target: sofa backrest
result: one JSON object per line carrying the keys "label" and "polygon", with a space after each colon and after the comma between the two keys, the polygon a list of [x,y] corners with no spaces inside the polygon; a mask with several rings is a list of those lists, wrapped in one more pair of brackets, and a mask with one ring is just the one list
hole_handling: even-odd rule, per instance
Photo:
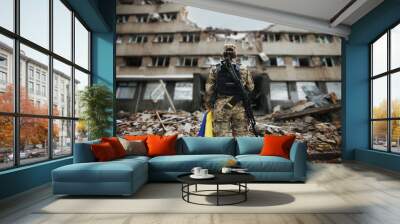
{"label": "sofa backrest", "polygon": [[232,137],[183,137],[178,140],[177,145],[177,154],[186,154],[190,155],[201,154],[220,154],[235,155],[235,151],[236,147],[235,139]]}
{"label": "sofa backrest", "polygon": [[256,137],[244,136],[242,137],[237,137],[236,140],[237,144],[236,145],[236,155],[251,154],[258,154],[260,153],[263,146],[264,138],[262,137]]}
{"label": "sofa backrest", "polygon": [[96,160],[91,150],[91,145],[100,143],[100,140],[95,140],[91,141],[83,142],[79,143],[75,143],[74,148],[73,159],[73,163],[78,163],[95,162]]}

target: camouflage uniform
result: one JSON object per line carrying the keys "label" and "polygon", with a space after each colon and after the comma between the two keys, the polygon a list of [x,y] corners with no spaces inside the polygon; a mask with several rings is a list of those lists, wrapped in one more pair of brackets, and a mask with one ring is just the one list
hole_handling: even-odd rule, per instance
{"label": "camouflage uniform", "polygon": [[[216,66],[212,66],[209,73],[205,89],[206,93],[205,98],[206,107],[212,108],[213,116],[213,126],[214,136],[243,136],[250,135],[248,128],[248,124],[247,119],[244,108],[241,101],[237,102],[230,110],[228,106],[226,106],[233,97],[234,96],[217,95],[217,97],[214,105],[211,105],[211,98],[214,94],[217,76],[217,70]],[[253,91],[254,85],[252,77],[250,73],[246,67],[240,66],[240,75],[242,82],[247,90]]]}

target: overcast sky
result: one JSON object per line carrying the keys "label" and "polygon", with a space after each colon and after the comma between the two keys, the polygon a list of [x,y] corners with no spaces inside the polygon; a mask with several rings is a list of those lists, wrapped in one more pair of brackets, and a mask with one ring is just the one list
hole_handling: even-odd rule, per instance
{"label": "overcast sky", "polygon": [[263,29],[269,26],[271,23],[246,18],[212,11],[198,8],[187,6],[188,14],[188,18],[202,28],[210,26],[221,28],[229,28],[229,29],[242,31],[249,30],[256,30]]}

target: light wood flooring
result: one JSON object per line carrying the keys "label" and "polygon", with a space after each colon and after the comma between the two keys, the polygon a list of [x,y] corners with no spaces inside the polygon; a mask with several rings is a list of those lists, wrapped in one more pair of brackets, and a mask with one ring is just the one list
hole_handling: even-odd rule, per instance
{"label": "light wood flooring", "polygon": [[342,224],[353,223],[367,224],[371,223],[388,224],[400,224],[400,174],[391,172],[357,163],[345,163],[343,164],[310,164],[308,182],[320,184],[350,203],[351,201],[364,202],[365,206],[360,213],[352,214],[38,214],[33,212],[39,207],[54,200],[49,185],[43,186],[2,201],[0,201],[0,223],[10,224],[14,223],[41,224],[65,223],[82,224],[167,224],[218,224],[225,223],[229,224],[290,223],[312,224],[317,223],[338,223]]}

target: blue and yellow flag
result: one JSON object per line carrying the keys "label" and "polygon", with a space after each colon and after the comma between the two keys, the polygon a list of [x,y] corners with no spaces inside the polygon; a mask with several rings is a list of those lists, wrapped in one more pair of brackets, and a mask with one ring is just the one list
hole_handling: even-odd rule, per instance
{"label": "blue and yellow flag", "polygon": [[198,135],[198,136],[205,137],[213,137],[213,121],[212,112],[207,112],[205,113],[204,113],[202,121]]}

